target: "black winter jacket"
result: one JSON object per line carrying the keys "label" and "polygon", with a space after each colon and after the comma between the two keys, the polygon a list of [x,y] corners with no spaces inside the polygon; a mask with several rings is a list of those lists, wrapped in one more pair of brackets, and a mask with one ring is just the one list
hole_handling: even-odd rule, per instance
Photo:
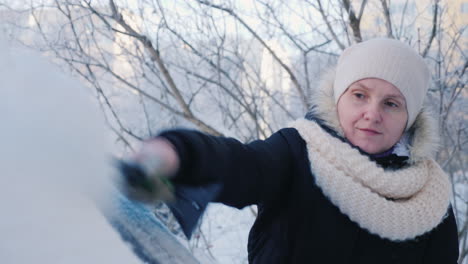
{"label": "black winter jacket", "polygon": [[167,139],[175,146],[181,160],[181,168],[172,180],[177,184],[197,186],[218,183],[222,186],[216,201],[238,208],[253,205],[258,205],[258,216],[249,234],[248,249],[249,263],[258,264],[292,263],[363,264],[456,264],[458,256],[458,247],[457,230],[453,212],[449,209],[446,218],[432,231],[415,239],[401,242],[391,241],[370,233],[353,222],[328,200],[319,187],[315,184],[307,154],[306,143],[294,128],[284,128],[267,139],[244,144],[234,139],[210,136],[199,132],[186,130],[175,130],[162,133],[161,136]]}

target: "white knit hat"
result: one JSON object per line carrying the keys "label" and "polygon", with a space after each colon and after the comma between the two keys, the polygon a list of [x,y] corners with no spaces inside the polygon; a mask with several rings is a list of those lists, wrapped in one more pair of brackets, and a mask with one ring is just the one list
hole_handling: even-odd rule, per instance
{"label": "white knit hat", "polygon": [[376,38],[350,46],[343,52],[338,61],[334,83],[334,95],[335,103],[337,103],[340,97],[352,83],[367,78],[379,78],[391,83],[398,88],[405,98],[407,107],[408,119],[406,129],[410,128],[422,107],[429,86],[430,76],[430,72],[422,57],[412,48],[406,44],[394,39],[384,38]]}

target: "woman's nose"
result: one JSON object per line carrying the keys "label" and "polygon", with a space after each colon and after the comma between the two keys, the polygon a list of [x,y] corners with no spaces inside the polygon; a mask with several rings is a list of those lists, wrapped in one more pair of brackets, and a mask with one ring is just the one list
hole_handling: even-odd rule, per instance
{"label": "woman's nose", "polygon": [[378,105],[370,104],[366,107],[366,108],[363,114],[364,119],[371,122],[375,122],[378,123],[382,121],[381,109],[380,109]]}

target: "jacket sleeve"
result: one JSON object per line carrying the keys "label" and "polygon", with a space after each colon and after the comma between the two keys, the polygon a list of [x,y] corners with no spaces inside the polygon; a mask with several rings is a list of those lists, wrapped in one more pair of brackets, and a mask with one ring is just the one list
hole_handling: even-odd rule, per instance
{"label": "jacket sleeve", "polygon": [[170,141],[175,147],[180,159],[180,169],[172,179],[175,184],[198,186],[210,184],[221,184],[221,190],[216,200],[230,206],[241,208],[248,205],[261,203],[280,198],[280,193],[286,189],[293,157],[285,134],[288,129],[282,129],[265,140],[258,140],[248,144],[244,144],[232,138],[210,136],[197,131],[185,130],[174,130],[165,132],[159,135]]}
{"label": "jacket sleeve", "polygon": [[457,227],[455,219],[452,208],[449,208],[447,217],[443,221],[436,229],[432,231],[432,234],[429,239],[428,244],[425,250],[424,260],[423,264],[440,264],[438,263],[456,264],[458,260],[459,254],[458,234]]}

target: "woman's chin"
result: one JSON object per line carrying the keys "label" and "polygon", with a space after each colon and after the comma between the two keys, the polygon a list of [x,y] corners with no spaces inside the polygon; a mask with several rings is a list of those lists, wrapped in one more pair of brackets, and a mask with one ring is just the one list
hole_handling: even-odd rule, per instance
{"label": "woman's chin", "polygon": [[360,148],[360,149],[368,154],[369,154],[373,155],[382,153],[390,149],[382,146],[366,143],[367,144],[356,144],[354,145]]}

